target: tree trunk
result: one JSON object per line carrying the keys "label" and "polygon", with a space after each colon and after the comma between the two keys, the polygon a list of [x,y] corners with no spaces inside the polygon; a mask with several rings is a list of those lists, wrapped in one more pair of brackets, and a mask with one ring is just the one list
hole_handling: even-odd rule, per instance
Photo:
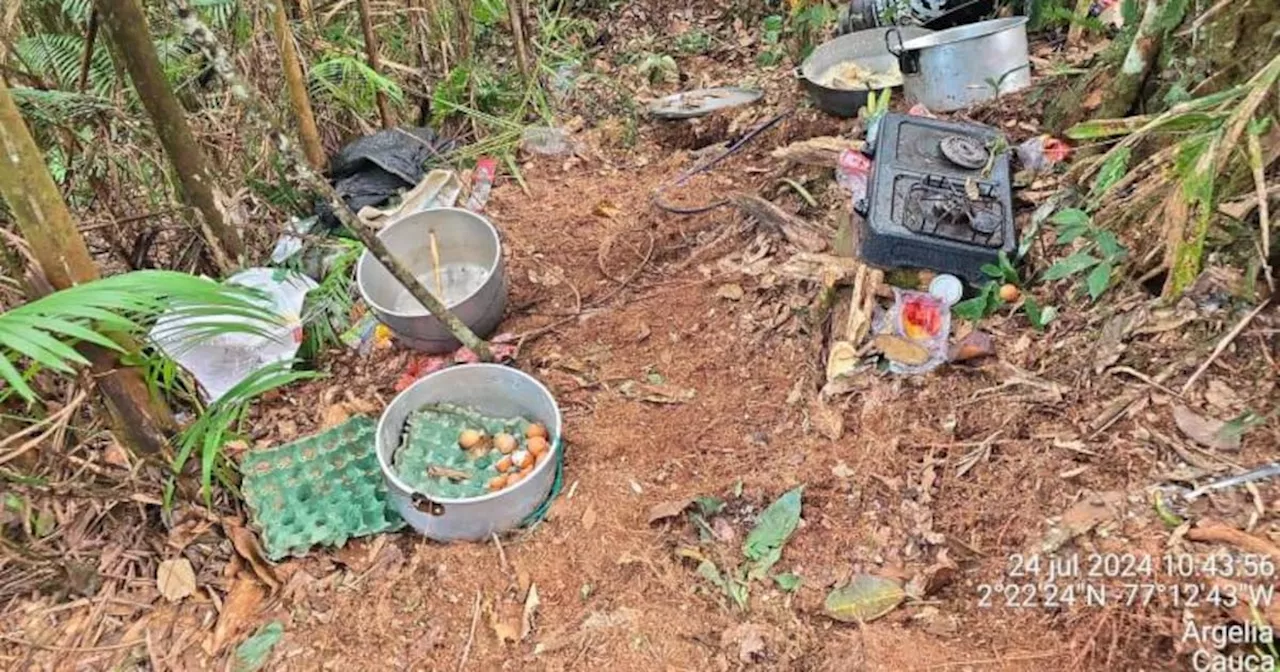
{"label": "tree trunk", "polygon": [[1140,96],[1144,83],[1155,64],[1163,39],[1163,34],[1159,27],[1162,8],[1161,0],[1147,0],[1143,15],[1120,69],[1110,83],[1094,118],[1114,118],[1127,116]]}
{"label": "tree trunk", "polygon": [[[87,247],[43,162],[43,157],[22,120],[7,87],[0,83],[0,191],[44,275],[55,289],[63,289],[99,278]],[[80,349],[92,363],[93,378],[105,397],[114,433],[121,442],[131,446],[143,454],[158,454],[167,444],[166,431],[173,428],[173,417],[161,400],[151,398],[147,385],[137,369],[122,367],[114,353],[101,347],[84,345]]]}
{"label": "tree trunk", "polygon": [[[374,32],[371,13],[368,0],[356,0],[364,39],[367,58],[370,68],[376,73],[381,74],[379,52],[377,39]],[[376,99],[383,128],[387,129],[395,126],[395,121],[390,109],[386,94],[379,89],[376,94]]]}
{"label": "tree trunk", "polygon": [[185,0],[168,0],[188,37],[200,48],[216,71],[252,118],[268,128],[268,134],[282,157],[296,170],[299,181],[325,198],[341,223],[357,235],[372,254],[414,298],[442,321],[455,338],[477,355],[481,361],[492,361],[492,354],[486,341],[482,340],[400,262],[377,236],[376,232],[359,220],[329,183],[308,167],[295,146],[274,121],[256,93],[236,72],[226,51],[222,48],[215,35],[207,28]]}
{"label": "tree trunk", "polygon": [[217,186],[207,160],[187,124],[183,110],[164,77],[139,0],[98,0],[99,11],[113,41],[118,45],[126,68],[180,182],[186,199],[200,214],[201,226],[215,263],[224,273],[234,270],[244,255],[243,243],[231,214],[225,206],[226,197]]}
{"label": "tree trunk", "polygon": [[327,163],[311,106],[293,35],[289,23],[284,0],[274,0],[267,10],[271,12],[277,44],[280,51],[282,67],[303,150],[310,165],[317,171],[324,171]]}
{"label": "tree trunk", "polygon": [[524,18],[520,0],[507,0],[518,65],[520,71],[527,82],[530,75],[530,66],[524,28]]}

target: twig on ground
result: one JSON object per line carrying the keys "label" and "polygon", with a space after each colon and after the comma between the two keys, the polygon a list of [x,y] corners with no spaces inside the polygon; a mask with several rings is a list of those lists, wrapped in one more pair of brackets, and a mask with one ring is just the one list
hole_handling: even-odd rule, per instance
{"label": "twig on ground", "polygon": [[469,634],[458,664],[457,669],[460,672],[463,670],[469,658],[474,641],[476,632],[480,618],[482,595],[481,591],[477,590],[473,611]]}
{"label": "twig on ground", "polygon": [[1220,524],[1189,528],[1184,538],[1189,540],[1210,543],[1226,543],[1251,552],[1268,555],[1274,560],[1280,561],[1280,547],[1266,540],[1235,528]]}
{"label": "twig on ground", "polygon": [[1185,394],[1208,368],[1261,311],[1269,305],[1269,300],[1263,302],[1239,321],[1219,342],[1210,355],[1192,375],[1181,388],[1181,393]]}
{"label": "twig on ground", "polygon": [[502,545],[499,537],[496,532],[491,535],[497,550],[500,562],[500,566],[504,574],[508,573],[508,562]]}

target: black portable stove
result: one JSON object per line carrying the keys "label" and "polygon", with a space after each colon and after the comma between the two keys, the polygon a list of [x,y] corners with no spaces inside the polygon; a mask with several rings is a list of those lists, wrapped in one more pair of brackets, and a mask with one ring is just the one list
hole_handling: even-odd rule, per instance
{"label": "black portable stove", "polygon": [[1016,246],[1011,195],[1009,151],[991,152],[999,133],[990,127],[891,113],[881,119],[867,199],[857,207],[864,218],[860,253],[865,262],[876,266],[921,268],[955,274],[977,284],[983,279],[982,264],[995,263],[1001,250],[1011,255]]}

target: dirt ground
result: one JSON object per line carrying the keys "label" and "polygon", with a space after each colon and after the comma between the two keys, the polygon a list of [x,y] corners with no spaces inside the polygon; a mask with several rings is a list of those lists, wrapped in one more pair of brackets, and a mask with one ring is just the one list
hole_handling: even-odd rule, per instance
{"label": "dirt ground", "polygon": [[[1221,545],[1195,543],[1163,523],[1151,503],[1151,487],[1195,467],[1272,461],[1280,433],[1274,416],[1247,433],[1238,451],[1226,454],[1192,446],[1172,420],[1177,403],[1220,418],[1276,407],[1277,311],[1262,311],[1187,391],[1182,385],[1239,316],[1197,300],[1145,317],[1147,328],[1128,340],[1118,365],[1098,374],[1104,327],[1114,316],[1155,309],[1144,288],[1128,281],[1103,306],[1091,306],[1041,287],[1041,299],[1060,299],[1064,315],[1045,333],[1035,332],[1023,317],[1000,313],[980,324],[994,338],[997,355],[915,378],[866,369],[823,406],[825,329],[807,320],[816,286],[748,269],[781,265],[795,250],[730,207],[684,218],[654,208],[651,190],[696,161],[675,136],[647,127],[634,149],[619,148],[603,125],[586,130],[580,158],[538,157],[522,165],[529,193],[509,179],[496,186],[487,211],[503,235],[512,294],[503,331],[525,335],[516,365],[548,384],[566,416],[565,488],[543,523],[488,544],[437,544],[405,532],[364,539],[270,567],[268,582],[217,533],[215,516],[182,506],[159,539],[140,527],[84,551],[104,578],[103,589],[78,595],[29,594],[8,604],[0,617],[0,664],[7,669],[230,669],[234,646],[269,621],[284,627],[267,669],[508,670],[868,670],[1187,669],[1182,621],[1224,622],[1232,610],[1156,599],[1146,604],[1012,604],[990,588],[1005,585],[1012,555],[1061,546],[1063,554],[1205,554]],[[673,199],[701,204],[735,190],[766,190],[784,207],[832,228],[848,215],[828,171],[782,168],[768,153],[792,140],[853,129],[804,109]],[[254,444],[260,448],[315,431],[335,404],[376,414],[394,394],[408,354],[394,348],[365,357],[337,352],[324,363],[330,376],[280,394],[255,416]],[[802,522],[774,570],[802,578],[794,593],[769,580],[752,582],[746,610],[697,573],[696,555],[734,559],[758,512],[788,489],[803,485]],[[891,578],[921,589],[894,611],[867,624],[836,622],[822,612],[827,592],[859,573]],[[1266,482],[1199,500],[1193,517],[1245,529],[1274,549],[1278,490]],[[177,604],[161,598],[147,554],[191,559],[199,589]],[[705,495],[728,502],[707,541],[684,515],[651,520],[653,507]],[[666,404],[631,398],[619,391],[625,381],[653,381],[693,396]],[[821,203],[814,209],[777,184],[780,177],[802,175]],[[123,501],[104,507],[93,526],[127,509],[159,502]],[[535,586],[539,605],[525,624],[521,612]],[[1024,227],[1036,203],[1022,203],[1018,222]]]}

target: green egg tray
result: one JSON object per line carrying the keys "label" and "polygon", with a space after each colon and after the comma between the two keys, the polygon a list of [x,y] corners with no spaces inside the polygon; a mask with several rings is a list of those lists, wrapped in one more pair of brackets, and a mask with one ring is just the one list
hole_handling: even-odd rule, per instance
{"label": "green egg tray", "polygon": [[[399,477],[414,489],[429,495],[445,498],[467,498],[487,494],[487,481],[499,474],[495,466],[503,455],[497,450],[492,448],[476,458],[458,447],[458,435],[465,429],[483,430],[488,437],[504,432],[516,437],[520,449],[526,448],[525,432],[530,423],[522,418],[501,419],[482,415],[471,409],[450,404],[432,404],[413,412],[407,420],[403,443],[393,456],[392,465]],[[432,476],[427,471],[433,465],[472,474],[471,478],[461,482],[454,482],[444,477]]]}
{"label": "green egg tray", "polygon": [[273,562],[291,555],[300,556],[317,545],[342,546],[349,539],[398,529],[405,523],[391,505],[375,452],[376,421],[364,416],[356,416],[342,424],[325,431],[276,448],[248,453],[242,461],[242,492],[251,512],[253,522],[261,532],[264,549]]}

